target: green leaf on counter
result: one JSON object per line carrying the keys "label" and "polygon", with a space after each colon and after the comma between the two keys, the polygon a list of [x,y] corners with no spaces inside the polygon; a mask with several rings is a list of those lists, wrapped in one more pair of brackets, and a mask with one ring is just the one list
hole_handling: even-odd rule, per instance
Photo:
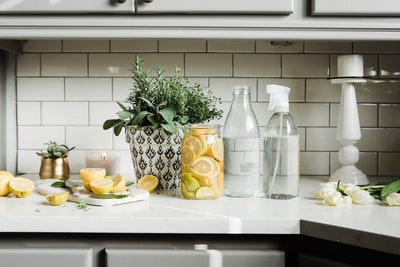
{"label": "green leaf on counter", "polygon": [[65,181],[57,181],[52,184],[51,185],[52,187],[59,188],[66,188],[66,186],[64,182]]}
{"label": "green leaf on counter", "polygon": [[113,194],[91,194],[90,197],[100,199],[120,199],[128,197],[129,195]]}
{"label": "green leaf on counter", "polygon": [[392,193],[399,192],[400,190],[400,180],[396,180],[388,184],[384,187],[383,188],[380,195],[381,199],[381,200],[385,200],[387,196],[388,196]]}
{"label": "green leaf on counter", "polygon": [[133,185],[135,183],[133,182],[126,182],[126,185],[127,187]]}

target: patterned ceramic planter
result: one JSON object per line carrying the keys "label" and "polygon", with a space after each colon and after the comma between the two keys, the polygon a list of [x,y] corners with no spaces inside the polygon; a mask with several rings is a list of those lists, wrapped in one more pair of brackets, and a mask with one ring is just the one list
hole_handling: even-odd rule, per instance
{"label": "patterned ceramic planter", "polygon": [[131,154],[134,168],[137,180],[146,175],[151,174],[157,176],[160,181],[158,189],[165,190],[180,189],[181,171],[181,165],[180,161],[181,151],[181,142],[184,134],[181,132],[177,134],[168,134],[162,129],[154,129],[150,127],[145,127],[137,131],[134,126],[128,126],[126,129],[126,139],[130,146]]}

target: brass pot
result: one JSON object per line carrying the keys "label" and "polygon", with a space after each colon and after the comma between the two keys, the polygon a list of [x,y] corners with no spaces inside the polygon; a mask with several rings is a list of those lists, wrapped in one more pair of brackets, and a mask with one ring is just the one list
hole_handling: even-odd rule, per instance
{"label": "brass pot", "polygon": [[49,158],[42,158],[39,174],[40,178],[43,179],[51,179],[49,178],[64,180],[68,179],[70,176],[70,172],[69,163],[67,158],[59,158],[55,159]]}

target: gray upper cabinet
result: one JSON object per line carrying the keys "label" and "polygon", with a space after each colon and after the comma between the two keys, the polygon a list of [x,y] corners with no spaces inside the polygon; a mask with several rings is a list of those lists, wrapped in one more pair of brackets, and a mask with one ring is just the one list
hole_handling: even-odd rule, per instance
{"label": "gray upper cabinet", "polygon": [[239,0],[199,0],[137,0],[137,14],[160,14],[164,13],[179,14],[256,14],[290,14],[294,12],[294,0],[245,0],[247,1]]}
{"label": "gray upper cabinet", "polygon": [[134,14],[134,0],[0,0],[0,13],[15,14],[47,14],[51,13],[64,14],[99,13],[119,13]]}
{"label": "gray upper cabinet", "polygon": [[400,0],[312,0],[312,15],[329,15],[333,16],[337,15],[344,16],[400,16]]}

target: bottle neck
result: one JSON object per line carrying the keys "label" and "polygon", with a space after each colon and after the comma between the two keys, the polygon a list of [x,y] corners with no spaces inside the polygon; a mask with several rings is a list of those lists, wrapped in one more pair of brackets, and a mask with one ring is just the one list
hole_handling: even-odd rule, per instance
{"label": "bottle neck", "polygon": [[241,109],[246,110],[250,109],[251,105],[251,97],[249,92],[245,92],[242,91],[238,92],[234,92],[233,94],[232,105],[232,109]]}

